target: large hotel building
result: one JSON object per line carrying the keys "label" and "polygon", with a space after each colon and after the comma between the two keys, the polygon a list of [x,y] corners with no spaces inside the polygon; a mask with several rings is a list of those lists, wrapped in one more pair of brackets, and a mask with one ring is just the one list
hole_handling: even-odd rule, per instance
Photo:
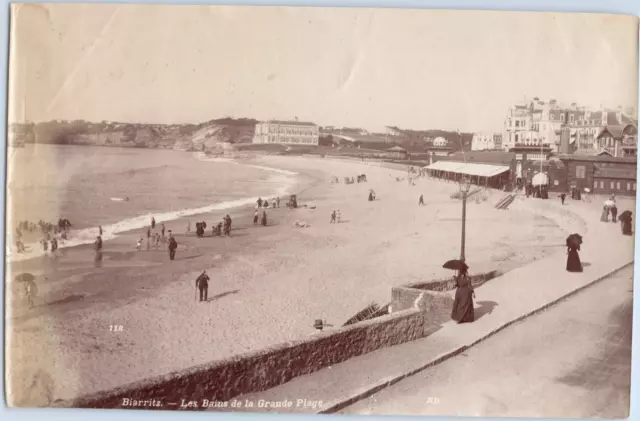
{"label": "large hotel building", "polygon": [[252,143],[257,144],[276,144],[299,145],[318,145],[319,139],[319,127],[314,123],[294,121],[279,121],[273,120],[256,124],[254,137]]}

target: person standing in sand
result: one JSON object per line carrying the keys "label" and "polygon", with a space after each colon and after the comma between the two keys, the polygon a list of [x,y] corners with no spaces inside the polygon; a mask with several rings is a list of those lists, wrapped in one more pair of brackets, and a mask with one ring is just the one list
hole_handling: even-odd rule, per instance
{"label": "person standing in sand", "polygon": [[258,198],[257,202],[258,208],[261,208],[262,206],[263,200],[260,198]]}
{"label": "person standing in sand", "polygon": [[94,243],[94,248],[95,252],[94,263],[95,267],[100,267],[102,262],[102,240],[101,236],[97,236],[97,237]]}
{"label": "person standing in sand", "polygon": [[265,210],[263,210],[262,219],[262,221],[261,222],[263,226],[266,226],[267,224],[267,215]]}
{"label": "person standing in sand", "polygon": [[103,230],[101,226],[97,227],[99,228],[99,235],[101,236],[103,234]]}
{"label": "person standing in sand", "polygon": [[175,256],[176,250],[178,245],[177,242],[171,233],[170,229],[169,231],[169,240],[168,245],[169,257],[172,262],[175,258]]}
{"label": "person standing in sand", "polygon": [[154,217],[152,217],[151,220],[151,229],[155,229],[156,222]]}
{"label": "person standing in sand", "polygon": [[162,237],[164,240],[165,236],[165,226],[164,221],[161,225],[161,231]]}
{"label": "person standing in sand", "polygon": [[257,225],[258,223],[259,215],[257,210],[255,210],[253,220],[253,225]]}
{"label": "person standing in sand", "polygon": [[330,223],[335,223],[336,221],[336,212],[334,209],[331,214],[331,218]]}
{"label": "person standing in sand", "polygon": [[140,251],[142,246],[143,240],[142,236],[137,242],[136,245],[136,250],[139,251]]}
{"label": "person standing in sand", "polygon": [[200,295],[200,302],[206,302],[208,294],[208,283],[210,279],[205,270],[196,278],[195,285],[199,291]]}
{"label": "person standing in sand", "polygon": [[190,233],[191,229],[191,224],[189,220],[188,223],[186,230],[186,235],[188,235]]}
{"label": "person standing in sand", "polygon": [[280,206],[280,197],[277,197],[276,200],[276,204],[279,209]]}
{"label": "person standing in sand", "polygon": [[420,195],[419,200],[419,206],[425,205],[424,204],[424,199],[423,195]]}

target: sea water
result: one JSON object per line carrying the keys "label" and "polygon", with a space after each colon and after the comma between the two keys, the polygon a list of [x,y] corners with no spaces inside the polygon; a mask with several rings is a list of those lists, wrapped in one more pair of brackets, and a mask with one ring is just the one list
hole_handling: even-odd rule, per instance
{"label": "sea water", "polygon": [[27,244],[29,253],[10,255],[15,242],[11,240],[18,221],[28,220],[35,223],[42,220],[56,224],[59,218],[69,219],[72,225],[71,237],[61,247],[93,243],[98,232],[97,226],[103,226],[103,239],[108,240],[123,232],[148,226],[153,215],[158,224],[185,216],[223,210],[255,203],[258,197],[269,198],[286,194],[295,182],[296,173],[289,171],[225,159],[208,158],[203,154],[169,150],[56,145],[29,145],[25,148],[9,150],[8,159],[7,191],[8,241],[7,254],[14,260],[22,260],[43,253],[39,244]]}

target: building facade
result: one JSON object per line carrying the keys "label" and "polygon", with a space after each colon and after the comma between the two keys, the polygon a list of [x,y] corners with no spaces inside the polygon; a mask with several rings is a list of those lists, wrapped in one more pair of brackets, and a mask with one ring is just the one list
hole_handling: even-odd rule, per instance
{"label": "building facade", "polygon": [[637,162],[635,158],[618,158],[606,156],[590,156],[568,155],[561,155],[558,157],[566,165],[568,188],[574,187],[583,190],[587,188],[595,194],[600,194],[607,195],[612,194],[634,196],[636,193],[636,172]]}
{"label": "building facade", "polygon": [[[597,154],[605,150],[615,156],[624,156],[633,152],[633,144],[637,145],[637,122],[627,115],[619,108],[615,110],[589,110],[574,103],[567,107],[560,106],[556,100],[542,101],[537,97],[530,101],[514,105],[508,109],[504,125],[503,149],[508,150],[517,146],[549,146],[553,152],[567,153],[560,150],[560,146],[563,127],[569,127],[569,136],[570,152],[577,152],[583,154]],[[618,131],[627,133],[625,144],[627,148],[618,155],[614,154],[615,142],[605,139],[599,142],[599,137],[608,126],[616,135]],[[612,143],[612,146],[601,146],[607,142]],[[624,140],[619,136],[620,143]]]}
{"label": "building facade", "polygon": [[490,150],[502,150],[502,134],[498,133],[475,133],[472,138],[471,146],[471,150],[475,151]]}
{"label": "building facade", "polygon": [[274,120],[256,124],[255,131],[252,144],[276,144],[299,145],[318,145],[319,139],[319,128],[316,124],[308,122],[290,121],[278,121]]}

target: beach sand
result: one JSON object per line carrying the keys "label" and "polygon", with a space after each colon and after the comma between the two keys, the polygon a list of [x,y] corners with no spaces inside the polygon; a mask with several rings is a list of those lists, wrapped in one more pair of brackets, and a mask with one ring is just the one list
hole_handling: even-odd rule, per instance
{"label": "beach sand", "polygon": [[[320,318],[338,327],[373,301],[383,306],[390,301],[392,286],[449,277],[453,273],[441,268],[443,262],[460,256],[461,202],[449,197],[458,190],[457,184],[420,178],[414,187],[395,177],[406,177],[406,172],[367,163],[306,157],[263,157],[259,164],[303,173],[299,186],[298,203],[309,207],[289,210],[283,197],[280,209],[267,209],[268,227],[252,225],[253,207],[166,222],[167,229],[172,229],[180,245],[175,261],[169,261],[166,249],[135,252],[135,242],[146,230],[132,231],[106,243],[103,269],[93,268],[91,247],[85,246],[62,250],[59,257],[36,259],[13,264],[13,274],[25,271],[47,275],[46,281],[39,277],[36,308],[29,310],[19,298],[19,286],[9,281],[8,299],[13,310],[7,324],[9,403],[35,405],[119,386],[135,381],[314,334],[313,321]],[[466,255],[471,274],[495,269],[506,271],[562,250],[567,232],[545,216],[522,210],[497,210],[493,207],[505,193],[490,190],[468,200],[467,212]],[[219,220],[227,212],[232,216],[234,229],[230,238],[210,237],[210,222]],[[194,279],[205,268],[210,273],[209,302],[196,302]],[[198,240],[195,235],[195,221],[207,220],[207,237]],[[366,173],[367,183],[344,185],[343,177]],[[329,224],[332,209],[340,209],[342,223]],[[366,201],[369,189],[375,189],[377,201]],[[296,219],[311,225],[306,228],[294,228]],[[419,194],[423,194],[426,206],[418,206]],[[187,222],[191,222],[192,233],[185,237]],[[112,332],[111,325],[122,325],[122,331]],[[341,183],[331,184],[331,176],[337,176]]]}

